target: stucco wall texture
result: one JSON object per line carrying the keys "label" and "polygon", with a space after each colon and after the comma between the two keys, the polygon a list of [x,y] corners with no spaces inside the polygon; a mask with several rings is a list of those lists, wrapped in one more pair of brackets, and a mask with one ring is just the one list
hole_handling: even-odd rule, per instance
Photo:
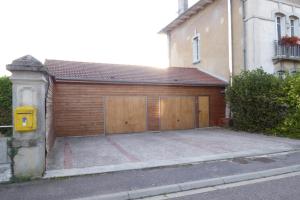
{"label": "stucco wall texture", "polygon": [[[228,24],[227,15],[227,0],[218,0],[209,5],[173,30],[169,33],[170,49],[170,66],[175,67],[191,67],[198,68],[203,71],[214,75],[227,81],[229,77],[228,54],[228,33],[227,28]],[[195,31],[200,33],[200,52],[201,61],[197,64],[193,64],[192,41],[195,34]]]}
{"label": "stucco wall texture", "polygon": [[232,3],[232,36],[233,64],[233,75],[238,75],[241,71],[245,69],[244,66],[244,36],[243,15],[243,8],[242,1],[240,0],[233,0]]}

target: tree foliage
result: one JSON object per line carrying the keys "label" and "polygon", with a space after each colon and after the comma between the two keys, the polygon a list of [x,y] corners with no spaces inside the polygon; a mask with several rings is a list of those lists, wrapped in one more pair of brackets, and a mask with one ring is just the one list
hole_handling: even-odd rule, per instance
{"label": "tree foliage", "polygon": [[273,132],[280,135],[286,135],[293,138],[297,138],[300,139],[300,73],[299,73],[295,75],[288,75],[285,79],[283,84],[283,88],[284,96],[280,98],[281,102],[286,105],[288,106],[288,112],[286,117],[283,122],[279,124]]}
{"label": "tree foliage", "polygon": [[[11,125],[12,123],[12,84],[8,77],[0,77],[0,125]],[[8,129],[0,129],[0,132],[5,135],[7,136],[11,135],[11,128],[6,128]]]}

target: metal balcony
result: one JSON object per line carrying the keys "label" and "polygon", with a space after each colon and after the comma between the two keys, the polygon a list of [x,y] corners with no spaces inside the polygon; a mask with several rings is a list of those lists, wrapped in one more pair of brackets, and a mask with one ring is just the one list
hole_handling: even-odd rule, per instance
{"label": "metal balcony", "polygon": [[274,41],[274,46],[275,54],[273,58],[273,61],[277,62],[281,60],[285,60],[300,61],[300,46],[299,44],[295,45],[292,45],[282,44],[278,41]]}

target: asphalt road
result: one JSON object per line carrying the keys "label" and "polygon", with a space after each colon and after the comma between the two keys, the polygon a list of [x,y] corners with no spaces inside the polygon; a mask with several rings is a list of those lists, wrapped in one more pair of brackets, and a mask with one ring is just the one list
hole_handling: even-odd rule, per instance
{"label": "asphalt road", "polygon": [[296,176],[292,177],[281,179],[264,182],[247,185],[231,188],[214,191],[205,193],[188,196],[183,197],[173,198],[170,200],[300,200],[300,176]]}
{"label": "asphalt road", "polygon": [[[83,176],[60,179],[40,180],[22,183],[6,184],[0,184],[0,200],[64,200],[109,194],[115,193],[161,186],[186,182],[202,180],[213,178],[266,170],[294,165],[299,165],[300,161],[300,152],[285,154],[267,157],[249,158],[243,158],[219,161],[201,163],[192,165],[180,166],[142,170],[136,170],[102,174],[87,176]],[[299,182],[291,187],[287,187],[290,191],[294,186],[300,191],[300,186]],[[198,197],[185,197],[190,198],[198,199]],[[300,194],[295,200],[300,199]],[[231,196],[226,199],[231,200]],[[220,200],[220,197],[215,198]],[[278,190],[275,188],[270,188],[273,189]]]}

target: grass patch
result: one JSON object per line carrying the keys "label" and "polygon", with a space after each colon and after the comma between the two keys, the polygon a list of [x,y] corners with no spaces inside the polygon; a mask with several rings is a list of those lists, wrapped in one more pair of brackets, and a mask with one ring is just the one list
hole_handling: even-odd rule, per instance
{"label": "grass patch", "polygon": [[25,177],[27,176],[21,177],[17,177],[13,176],[10,181],[10,183],[19,183],[28,182],[32,180],[32,178],[30,177]]}

